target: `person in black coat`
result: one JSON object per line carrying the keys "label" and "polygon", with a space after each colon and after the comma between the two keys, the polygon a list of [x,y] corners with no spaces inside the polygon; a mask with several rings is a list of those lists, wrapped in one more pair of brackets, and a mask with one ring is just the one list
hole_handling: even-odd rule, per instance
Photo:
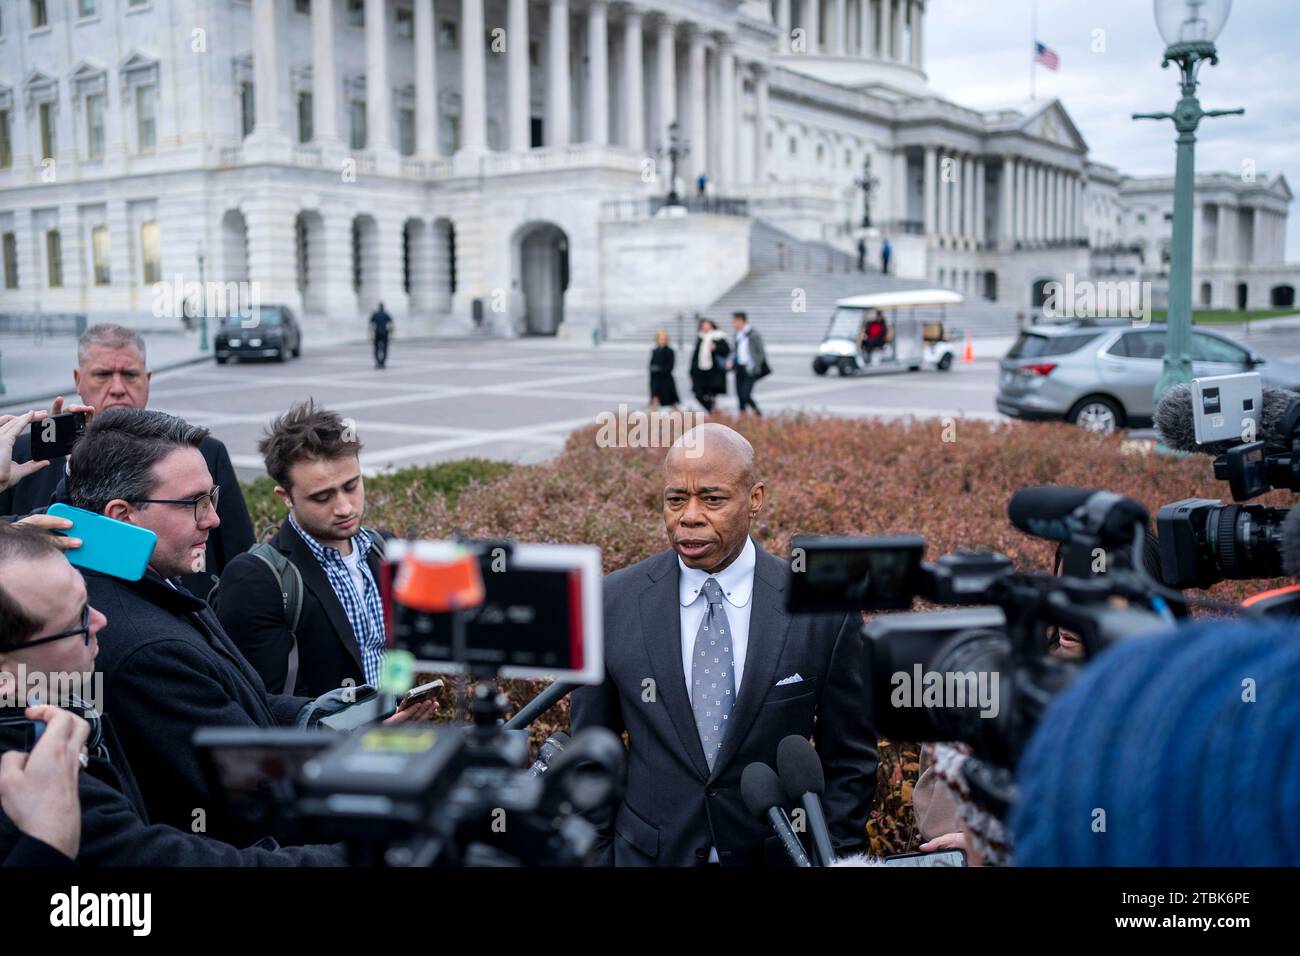
{"label": "person in black coat", "polygon": [[[678,439],[665,461],[664,519],[671,549],[608,575],[604,583],[605,680],[601,685],[581,687],[571,695],[571,733],[597,725],[628,736],[627,789],[612,819],[593,819],[601,831],[597,851],[604,864],[635,866],[761,865],[787,862],[779,840],[747,811],[739,791],[742,772],[753,761],[775,766],[778,743],[790,734],[813,738],[826,775],[822,803],[837,857],[866,850],[866,828],[876,777],[876,742],[858,614],[792,615],[785,609],[791,574],[788,562],[766,552],[749,537],[749,526],[764,504],[765,487],[755,479],[752,447],[731,428],[707,422]],[[720,627],[706,634],[710,619]],[[714,602],[710,582],[720,589]]]}
{"label": "person in black coat", "polygon": [[[118,407],[147,408],[152,371],[147,369],[145,343],[138,333],[119,325],[103,323],[89,327],[78,340],[78,364],[73,373],[74,385],[84,403],[99,413]],[[218,511],[221,522],[210,536],[205,554],[206,567],[200,572],[186,572],[182,579],[190,592],[206,597],[229,561],[246,550],[255,542],[252,525],[242,491],[224,444],[208,433],[199,447],[214,482],[221,488]],[[19,516],[42,510],[56,501],[67,502],[66,488],[67,458],[58,456],[45,467],[0,493],[0,515]],[[19,463],[31,460],[30,436],[24,433],[14,442],[13,459]],[[62,399],[56,400],[50,411],[53,415],[62,410]]]}
{"label": "person in black coat", "polygon": [[[73,859],[82,866],[154,866],[339,865],[346,861],[341,848],[326,846],[277,849],[271,840],[263,840],[257,848],[242,849],[193,832],[194,817],[188,815],[183,829],[151,824],[137,783],[109,718],[98,716],[76,697],[61,702],[66,711],[50,706],[0,708],[0,855],[6,866],[70,865]],[[108,622],[89,598],[84,582],[46,533],[0,525],[0,670],[11,683],[34,674],[85,675],[81,687],[96,697],[93,680],[100,637]],[[24,753],[33,720],[43,720],[46,729],[30,753]],[[49,803],[34,805],[33,787],[39,787]]]}
{"label": "person in black coat", "polygon": [[698,326],[699,332],[693,349],[690,370],[693,392],[700,405],[708,412],[712,412],[716,397],[727,392],[727,360],[731,351],[725,336],[710,319],[701,319]]}
{"label": "person in black coat", "polygon": [[669,343],[668,332],[659,329],[655,335],[656,346],[652,351],[649,368],[650,380],[651,407],[671,407],[675,409],[680,401],[673,374],[675,362],[675,354]]}

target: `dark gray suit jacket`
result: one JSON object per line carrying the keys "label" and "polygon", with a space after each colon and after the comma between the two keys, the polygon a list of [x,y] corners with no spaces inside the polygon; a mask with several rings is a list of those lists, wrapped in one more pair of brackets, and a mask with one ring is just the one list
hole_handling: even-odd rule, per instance
{"label": "dark gray suit jacket", "polygon": [[[627,788],[613,820],[602,820],[602,862],[615,865],[690,866],[702,864],[714,846],[723,865],[755,865],[784,862],[784,854],[768,827],[749,816],[740,794],[740,775],[749,762],[762,761],[774,767],[778,742],[791,733],[813,738],[825,770],[826,788],[823,803],[838,854],[866,850],[866,824],[874,791],[877,758],[857,615],[790,615],[785,609],[789,567],[756,545],[756,563],[747,658],[732,717],[712,773],[708,769],[692,713],[682,665],[678,560],[671,549],[605,577],[604,587],[605,682],[578,690],[572,696],[571,725],[574,734],[595,724],[629,736]],[[776,686],[778,681],[798,673],[803,681]]]}

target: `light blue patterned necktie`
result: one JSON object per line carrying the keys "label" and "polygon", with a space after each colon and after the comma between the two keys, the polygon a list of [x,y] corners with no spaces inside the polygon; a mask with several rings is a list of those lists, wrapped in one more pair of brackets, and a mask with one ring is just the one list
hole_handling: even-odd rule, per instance
{"label": "light blue patterned necktie", "polygon": [[735,699],[734,661],[731,650],[732,634],[725,610],[722,590],[714,578],[709,577],[702,589],[709,604],[696,636],[692,658],[692,709],[708,766],[712,771]]}

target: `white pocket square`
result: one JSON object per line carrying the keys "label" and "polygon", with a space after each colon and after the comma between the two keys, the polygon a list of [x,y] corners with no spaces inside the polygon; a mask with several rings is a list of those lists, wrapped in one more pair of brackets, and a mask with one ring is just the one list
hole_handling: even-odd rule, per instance
{"label": "white pocket square", "polygon": [[776,686],[780,686],[802,682],[804,680],[799,673],[796,673],[777,682]]}

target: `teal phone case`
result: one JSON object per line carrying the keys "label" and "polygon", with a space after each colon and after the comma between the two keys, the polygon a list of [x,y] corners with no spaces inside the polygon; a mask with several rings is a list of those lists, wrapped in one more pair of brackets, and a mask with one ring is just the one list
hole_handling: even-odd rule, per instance
{"label": "teal phone case", "polygon": [[62,503],[55,503],[46,510],[48,514],[71,520],[73,527],[62,533],[82,540],[81,547],[67,551],[65,555],[72,565],[130,581],[138,580],[144,575],[157,541],[156,535],[151,531]]}

